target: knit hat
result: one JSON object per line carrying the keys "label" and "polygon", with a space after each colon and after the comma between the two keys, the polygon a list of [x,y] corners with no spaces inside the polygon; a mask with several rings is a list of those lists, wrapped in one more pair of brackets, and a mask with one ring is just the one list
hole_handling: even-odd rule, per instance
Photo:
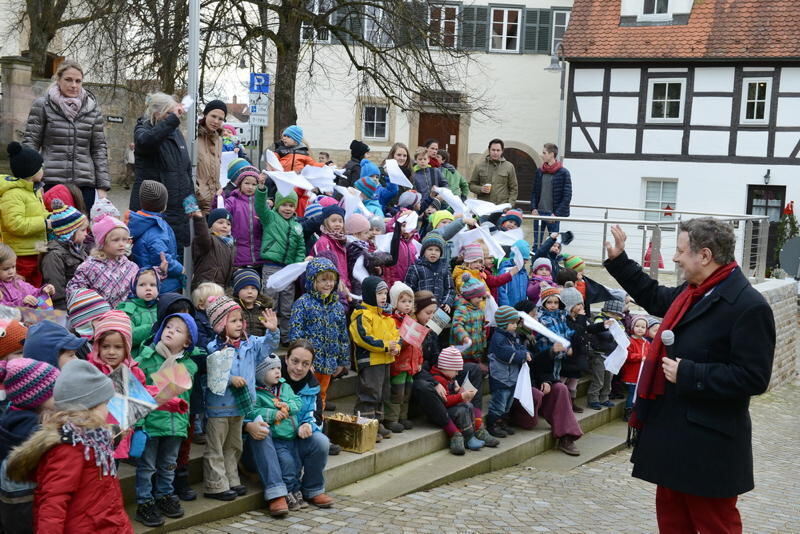
{"label": "knit hat", "polygon": [[483,251],[482,247],[480,243],[474,242],[466,245],[462,248],[462,252],[464,263],[471,263],[483,259]]}
{"label": "knit hat", "polygon": [[344,220],[346,212],[342,207],[337,204],[333,204],[325,207],[322,210],[322,218],[324,222],[328,218],[333,215],[340,215]]}
{"label": "knit hat", "polygon": [[446,210],[438,210],[429,216],[429,220],[431,224],[431,229],[436,229],[439,224],[444,220],[454,221],[454,217],[452,213]]}
{"label": "knit hat", "polygon": [[[137,287],[139,280],[143,274],[147,273],[151,274],[155,278],[157,290],[160,292],[160,287],[161,282],[160,278],[153,267],[144,267],[140,268],[135,278],[131,281],[130,290],[130,298],[136,298]],[[157,300],[153,300],[152,303],[155,304]]]}
{"label": "knit hat", "polygon": [[407,285],[399,281],[395,281],[389,291],[389,297],[392,308],[397,308],[397,306],[399,299],[402,294],[406,294],[410,296],[413,302],[414,298],[414,291]]}
{"label": "knit hat", "polygon": [[216,208],[211,210],[207,218],[207,223],[210,228],[217,220],[224,219],[231,221],[232,217],[231,213],[225,208]]}
{"label": "knit hat", "polygon": [[95,218],[91,228],[95,241],[96,245],[101,248],[104,246],[105,237],[113,230],[117,228],[122,228],[128,231],[128,227],[120,220],[114,217],[106,215],[102,215],[96,219]]}
{"label": "knit hat", "polygon": [[426,296],[418,297],[415,293],[415,310],[419,311],[424,309],[432,304],[439,304],[434,294],[429,295],[431,296]]}
{"label": "knit hat", "polygon": [[354,183],[354,187],[364,195],[366,199],[370,199],[374,198],[376,190],[379,186],[377,180],[370,175],[363,175],[364,170],[362,167],[362,177]]}
{"label": "knit hat", "polygon": [[242,158],[237,158],[228,163],[227,174],[228,180],[231,182],[236,183],[239,173],[246,167],[250,166],[250,163],[246,159]]}
{"label": "knit hat", "polygon": [[302,142],[304,133],[301,127],[297,125],[291,125],[284,130],[282,135],[289,137],[295,141],[298,145]]}
{"label": "knit hat", "polygon": [[584,261],[580,257],[572,255],[567,257],[564,262],[565,267],[575,270],[577,272],[582,272],[585,267]]}
{"label": "knit hat", "polygon": [[495,313],[495,322],[498,328],[504,328],[508,325],[514,322],[519,320],[520,316],[518,311],[512,307],[504,305],[498,308]]}
{"label": "knit hat", "polygon": [[433,246],[439,248],[441,253],[443,254],[445,250],[446,246],[446,242],[439,232],[433,231],[426,234],[422,241],[421,246],[421,254],[424,253],[427,248]]}
{"label": "knit hat", "polygon": [[435,212],[442,209],[442,204],[440,200],[438,199],[431,199],[429,206],[434,208]]}
{"label": "knit hat", "polygon": [[323,207],[318,201],[318,199],[316,199],[308,204],[307,204],[304,212],[304,216],[307,220],[321,215]]}
{"label": "knit hat", "polygon": [[[648,329],[652,328],[655,325],[660,325],[663,321],[659,318],[651,316],[650,315],[647,319],[648,323]],[[2,356],[2,352],[0,350],[0,356]]]}
{"label": "knit hat", "polygon": [[462,277],[463,283],[461,287],[461,293],[464,298],[468,300],[485,296],[486,294],[486,285],[481,281],[475,278],[468,273],[464,273]]}
{"label": "knit hat", "polygon": [[52,201],[52,212],[48,218],[50,222],[51,229],[57,240],[65,243],[71,241],[72,237],[87,221],[85,215],[73,207],[64,204],[60,199],[57,198]]}
{"label": "knit hat", "polygon": [[109,303],[97,292],[92,289],[77,289],[68,300],[67,305],[69,324],[70,328],[76,332],[82,337],[91,339],[94,335],[94,329],[92,322],[103,314],[111,310]]}
{"label": "knit hat", "polygon": [[605,301],[601,311],[608,313],[613,313],[621,315],[625,314],[624,313],[624,302],[621,300],[615,299]]}
{"label": "knit hat", "polygon": [[572,286],[572,282],[567,282],[567,287],[561,290],[560,297],[565,306],[566,311],[569,313],[575,305],[584,304],[584,300],[579,290]]}
{"label": "knit hat", "polygon": [[0,361],[0,382],[5,387],[6,398],[14,407],[25,410],[34,410],[40,406],[52,396],[56,381],[59,375],[58,369],[47,363],[27,358],[18,358],[10,361]]}
{"label": "knit hat", "polygon": [[381,175],[381,171],[375,163],[367,159],[363,159],[360,164],[361,165],[360,176],[361,178],[379,176]]}
{"label": "knit hat", "polygon": [[22,350],[23,346],[28,330],[20,321],[15,320],[0,322],[0,358],[3,358],[12,353]]}
{"label": "knit hat", "polygon": [[346,218],[344,228],[346,234],[352,235],[370,230],[371,226],[367,218],[359,213],[354,213]]}
{"label": "knit hat", "polygon": [[642,315],[636,315],[631,318],[628,330],[631,335],[633,334],[634,325],[639,321],[645,321],[645,325],[646,330],[649,329],[648,316]]}
{"label": "knit hat", "polygon": [[259,292],[261,289],[261,279],[259,275],[255,270],[248,268],[243,268],[235,271],[233,277],[232,283],[233,287],[233,294],[238,295],[239,291],[248,286],[254,286]]}
{"label": "knit hat", "polygon": [[376,276],[367,276],[362,282],[362,292],[363,302],[368,305],[377,306],[377,298],[376,296],[379,291],[384,290],[388,291],[388,286],[384,280]]}
{"label": "knit hat", "polygon": [[324,208],[338,203],[336,199],[332,197],[325,195],[321,195],[317,197],[316,201]]}
{"label": "knit hat", "polygon": [[17,142],[11,142],[7,147],[11,172],[14,177],[22,179],[30,178],[37,174],[43,167],[43,158],[39,152],[31,148],[24,146]]}
{"label": "knit hat", "polygon": [[498,226],[502,226],[505,222],[510,221],[517,223],[517,227],[521,227],[523,214],[519,210],[509,209],[498,219]]}
{"label": "knit hat", "polygon": [[350,145],[349,148],[351,152],[351,157],[354,159],[360,160],[364,158],[365,154],[370,151],[370,147],[364,143],[357,140],[353,140]]}
{"label": "knit hat", "polygon": [[414,190],[408,190],[400,195],[397,202],[397,206],[401,208],[411,208],[421,201],[422,195],[418,192]]}
{"label": "knit hat", "polygon": [[56,380],[53,394],[57,410],[88,410],[107,402],[116,394],[111,380],[92,364],[84,360],[75,359],[68,362],[64,367]]}
{"label": "knit hat", "polygon": [[141,184],[139,194],[140,206],[142,210],[158,213],[163,212],[166,208],[168,197],[168,193],[167,189],[162,183],[152,180],[144,180]]}
{"label": "knit hat", "polygon": [[221,100],[216,99],[208,102],[205,107],[203,111],[203,115],[206,116],[212,111],[216,109],[222,110],[226,117],[228,113],[226,104]]}
{"label": "knit hat", "polygon": [[206,313],[212,328],[218,335],[223,332],[227,323],[227,317],[230,312],[241,308],[234,300],[227,296],[217,297],[213,296],[208,298],[207,303]]}
{"label": "knit hat", "polygon": [[261,174],[259,170],[255,167],[251,165],[247,165],[242,167],[238,170],[237,176],[235,182],[235,186],[239,187],[244,179],[244,178],[249,177],[253,177],[256,181],[257,184]]}
{"label": "knit hat", "polygon": [[94,322],[94,331],[93,350],[99,357],[100,339],[102,335],[108,332],[117,332],[121,334],[125,344],[127,357],[131,357],[132,347],[132,325],[130,317],[124,312],[119,310],[113,310],[100,315]]}
{"label": "knit hat", "polygon": [[372,214],[368,219],[371,228],[375,229],[382,235],[386,230],[386,225],[384,217],[376,214]]}
{"label": "knit hat", "polygon": [[279,357],[275,354],[270,354],[260,362],[257,364],[256,369],[255,375],[257,379],[264,373],[272,369],[277,368],[281,368],[281,361]]}
{"label": "knit hat", "polygon": [[531,255],[530,245],[524,240],[519,240],[514,243],[514,247],[521,253],[523,259],[526,260],[530,259]]}
{"label": "knit hat", "polygon": [[275,193],[275,197],[274,208],[276,209],[283,204],[289,203],[294,204],[296,207],[298,203],[298,194],[293,190],[286,195],[282,195],[279,191]]}
{"label": "knit hat", "polygon": [[531,273],[535,275],[537,270],[542,267],[546,267],[549,272],[552,273],[552,265],[549,259],[541,257],[534,261],[531,269]]}
{"label": "knit hat", "polygon": [[189,346],[186,350],[191,352],[198,341],[198,328],[195,320],[190,314],[184,313],[175,313],[166,316],[161,322],[157,331],[154,337],[154,344],[160,342],[165,327],[168,321],[173,318],[180,318],[186,325],[189,332]]}
{"label": "knit hat", "polygon": [[441,370],[448,371],[459,371],[463,370],[463,358],[461,352],[456,348],[451,346],[444,349],[439,354],[436,367]]}
{"label": "knit hat", "polygon": [[93,223],[103,216],[109,216],[117,218],[121,217],[120,212],[108,198],[97,198],[90,211],[90,218]]}
{"label": "knit hat", "polygon": [[551,286],[542,284],[540,292],[540,304],[543,304],[549,297],[554,296],[559,296],[559,301],[560,299],[561,288],[555,286]]}

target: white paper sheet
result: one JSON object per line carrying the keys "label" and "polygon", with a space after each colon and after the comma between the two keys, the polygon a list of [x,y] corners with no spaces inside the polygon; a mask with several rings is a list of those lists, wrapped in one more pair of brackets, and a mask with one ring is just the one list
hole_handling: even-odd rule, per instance
{"label": "white paper sheet", "polygon": [[392,252],[391,251],[391,243],[393,234],[380,234],[375,236],[374,240],[377,250],[388,253]]}
{"label": "white paper sheet", "polygon": [[272,171],[285,171],[279,159],[275,153],[267,148],[264,153],[266,163],[272,168]]}
{"label": "white paper sheet", "polygon": [[218,209],[224,209],[225,205],[223,196],[219,195],[215,197],[217,198],[216,207]]}
{"label": "white paper sheet", "polygon": [[514,393],[514,398],[518,400],[522,406],[531,417],[535,417],[535,407],[533,399],[529,367],[527,362],[524,361],[519,372]]}
{"label": "white paper sheet", "polygon": [[490,294],[485,301],[484,313],[485,317],[485,321],[491,326],[496,326],[495,318],[495,314],[498,308],[497,302],[495,300]]}
{"label": "white paper sheet", "polygon": [[365,278],[369,276],[369,274],[366,269],[364,265],[364,255],[360,255],[356,261],[353,268],[353,277],[361,284]]}
{"label": "white paper sheet", "polygon": [[[471,340],[469,340],[463,344],[459,345],[454,345],[454,347],[462,353],[468,349],[472,344]],[[466,379],[465,377],[465,384],[469,383],[470,386],[472,386],[471,382],[470,384],[467,377]],[[464,387],[464,385],[461,386]]]}
{"label": "white paper sheet", "polygon": [[452,207],[455,214],[463,214],[467,211],[466,206],[463,201],[448,188],[435,186],[431,189],[436,193],[451,207]]}
{"label": "white paper sheet", "polygon": [[321,191],[330,192],[334,190],[335,184],[335,175],[332,167],[327,166],[323,167],[318,167],[307,165],[302,170],[301,175],[305,178],[315,187]]}
{"label": "white paper sheet", "polygon": [[498,212],[511,207],[511,204],[506,203],[498,205],[490,202],[471,198],[465,201],[466,207],[470,212],[479,217],[485,216],[494,213]]}
{"label": "white paper sheet", "polygon": [[421,253],[422,249],[422,246],[420,242],[415,239],[411,241],[416,250],[416,254],[418,258]]}
{"label": "white paper sheet", "polygon": [[498,231],[491,234],[494,239],[499,245],[504,246],[513,246],[516,242],[520,240],[524,240],[524,232],[519,228],[511,230],[505,231]]}
{"label": "white paper sheet", "polygon": [[416,231],[418,223],[419,218],[418,214],[414,211],[409,211],[396,220],[403,223],[403,228],[406,233],[411,233]]}
{"label": "white paper sheet", "polygon": [[267,175],[272,179],[281,195],[289,195],[295,186],[304,190],[310,190],[315,187],[305,178],[292,171],[268,171]]}
{"label": "white paper sheet", "polygon": [[524,259],[520,251],[516,247],[512,247],[511,254],[512,252],[512,258],[516,267],[520,270],[522,270],[524,266]]}
{"label": "white paper sheet", "polygon": [[228,177],[228,167],[231,162],[238,157],[238,154],[234,152],[221,152],[221,160],[219,176],[219,180],[220,188],[224,188],[229,182]]}
{"label": "white paper sheet", "polygon": [[487,246],[491,255],[497,259],[501,259],[505,256],[505,252],[502,247],[498,244],[492,236],[488,229],[479,226],[476,230],[480,233],[484,242]]}
{"label": "white paper sheet", "polygon": [[389,177],[390,182],[401,186],[413,189],[413,185],[401,170],[398,163],[393,159],[387,159],[384,163],[384,167]]}
{"label": "white paper sheet", "polygon": [[[460,385],[461,390],[466,391],[477,391],[477,389],[471,382],[468,375],[465,375],[463,383],[461,384]],[[456,380],[456,384],[458,387],[458,383]]]}
{"label": "white paper sheet", "polygon": [[453,239],[456,249],[460,251],[463,247],[480,239],[486,244],[491,255],[497,259],[501,259],[505,257],[505,253],[503,250],[491,236],[488,230],[480,227],[472,230],[463,230],[456,234]]}
{"label": "white paper sheet", "polygon": [[542,335],[543,335],[555,343],[556,342],[562,344],[566,350],[571,346],[571,342],[565,338],[557,334],[543,325],[538,321],[525,312],[518,312],[523,321],[523,324],[529,329]]}
{"label": "white paper sheet", "polygon": [[366,207],[361,200],[358,191],[353,188],[347,188],[340,186],[336,186],[335,190],[341,194],[343,198],[343,202],[345,210],[345,219],[355,213],[359,213],[368,218],[373,215]]}
{"label": "white paper sheet", "polygon": [[190,107],[192,106],[194,102],[193,98],[189,95],[185,95],[187,96],[184,96],[181,102],[184,112],[188,112]]}
{"label": "white paper sheet", "polygon": [[225,347],[227,348],[214,352],[207,357],[207,384],[209,391],[217,395],[223,395],[227,387],[230,376],[230,372],[235,354],[235,349],[231,347]]}
{"label": "white paper sheet", "polygon": [[290,264],[269,276],[266,284],[266,288],[278,291],[282,291],[285,289],[304,273],[309,262],[306,261],[297,263]]}
{"label": "white paper sheet", "polygon": [[620,370],[627,358],[627,349],[630,344],[629,339],[617,321],[613,322],[608,330],[611,334],[618,346],[605,359],[604,363],[605,369],[615,375],[619,373]]}

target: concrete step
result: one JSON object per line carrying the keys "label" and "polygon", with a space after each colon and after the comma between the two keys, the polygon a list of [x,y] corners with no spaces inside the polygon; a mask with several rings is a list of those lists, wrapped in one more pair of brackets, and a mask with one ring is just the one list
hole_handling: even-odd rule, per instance
{"label": "concrete step", "polygon": [[628,424],[621,420],[614,420],[583,435],[577,442],[581,455],[576,457],[567,455],[555,449],[548,450],[522,463],[521,465],[548,471],[566,472],[604,456],[626,448]]}

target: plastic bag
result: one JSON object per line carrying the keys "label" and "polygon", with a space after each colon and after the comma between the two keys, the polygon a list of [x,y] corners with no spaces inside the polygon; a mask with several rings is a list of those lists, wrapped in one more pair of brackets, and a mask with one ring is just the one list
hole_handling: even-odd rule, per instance
{"label": "plastic bag", "polygon": [[230,378],[230,372],[235,354],[235,350],[230,346],[209,355],[207,358],[207,382],[208,390],[217,395],[224,395],[226,389]]}

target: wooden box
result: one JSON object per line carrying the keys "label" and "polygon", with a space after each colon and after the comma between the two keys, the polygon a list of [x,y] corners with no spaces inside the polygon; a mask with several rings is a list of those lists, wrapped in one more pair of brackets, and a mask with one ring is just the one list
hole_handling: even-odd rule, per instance
{"label": "wooden box", "polygon": [[372,450],[375,446],[379,426],[379,422],[375,419],[360,418],[354,415],[349,415],[340,413],[336,413],[326,418],[327,422],[327,434],[331,442],[341,446],[343,450],[360,454]]}

